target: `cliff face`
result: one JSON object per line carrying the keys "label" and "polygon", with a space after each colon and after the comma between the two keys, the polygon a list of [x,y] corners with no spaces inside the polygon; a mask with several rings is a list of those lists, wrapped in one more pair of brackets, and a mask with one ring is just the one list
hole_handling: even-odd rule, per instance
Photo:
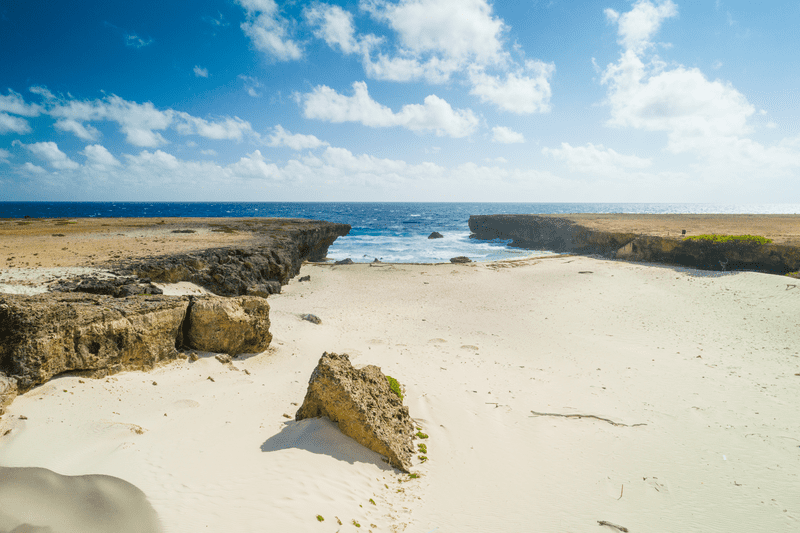
{"label": "cliff face", "polygon": [[794,246],[771,244],[762,245],[747,241],[720,243],[626,233],[606,232],[586,227],[565,218],[545,217],[534,215],[472,215],[469,220],[471,238],[484,239],[512,239],[511,246],[529,249],[536,249],[583,254],[598,254],[613,258],[673,264],[709,270],[738,270],[752,270],[769,273],[783,274],[800,270],[800,248]]}

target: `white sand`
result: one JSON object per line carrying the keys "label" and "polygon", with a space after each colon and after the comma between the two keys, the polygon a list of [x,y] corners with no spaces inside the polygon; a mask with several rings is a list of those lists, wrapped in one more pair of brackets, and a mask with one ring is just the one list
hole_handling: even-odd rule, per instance
{"label": "white sand", "polygon": [[[131,482],[147,494],[168,532],[239,531],[575,532],[616,530],[596,524],[600,519],[627,527],[632,532],[800,531],[800,419],[799,283],[783,277],[752,273],[697,278],[671,269],[574,257],[500,264],[304,266],[300,275],[311,274],[311,282],[294,282],[270,299],[273,345],[268,352],[234,361],[237,371],[206,355],[196,362],[178,362],[149,373],[127,372],[105,380],[56,379],[16,399],[0,423],[0,463],[4,466],[40,466],[65,474],[109,474]],[[428,462],[417,466],[422,478],[410,481],[321,419],[296,423],[281,416],[293,416],[305,394],[307,380],[322,351],[348,352],[355,364],[376,364],[406,386],[406,403],[427,434]],[[628,427],[597,419],[533,416],[531,412],[595,415]],[[299,319],[306,312],[322,317],[322,326]]]}

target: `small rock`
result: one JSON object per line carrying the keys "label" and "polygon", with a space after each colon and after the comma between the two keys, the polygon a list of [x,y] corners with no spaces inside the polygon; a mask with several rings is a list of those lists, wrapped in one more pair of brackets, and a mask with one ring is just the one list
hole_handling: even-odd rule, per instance
{"label": "small rock", "polygon": [[209,377],[208,375],[207,380],[211,380],[209,381],[214,382],[216,381],[210,376]]}
{"label": "small rock", "polygon": [[231,363],[232,361],[231,356],[227,354],[218,354],[214,356],[220,363],[224,364]]}
{"label": "small rock", "polygon": [[247,287],[246,291],[248,296],[255,296],[265,298],[273,294],[279,294],[281,291],[281,285],[279,281],[265,281],[267,282],[252,285]]}
{"label": "small rock", "polygon": [[199,356],[195,353],[193,352],[188,355],[188,359],[193,362],[197,361],[199,358]]}
{"label": "small rock", "polygon": [[20,420],[27,420],[28,418],[27,416],[21,415],[19,417]]}
{"label": "small rock", "polygon": [[292,418],[291,416],[285,413],[282,416],[285,418],[289,419]]}
{"label": "small rock", "polygon": [[153,386],[157,386],[157,382],[155,381],[153,381],[152,384]]}
{"label": "small rock", "polygon": [[443,238],[443,235],[438,232],[434,231],[428,237],[428,239],[434,239]]}
{"label": "small rock", "polygon": [[310,281],[311,279],[310,275],[305,275],[307,276],[303,276],[298,279],[299,282],[303,282]]}
{"label": "small rock", "polygon": [[250,375],[250,372],[246,369],[243,370],[243,371],[246,375]]}
{"label": "small rock", "polygon": [[372,263],[374,264],[377,263],[381,263],[381,261],[377,258],[376,257]]}
{"label": "small rock", "polygon": [[196,231],[195,230],[187,229],[182,229],[178,230],[172,230],[172,233],[186,233],[184,234],[192,233],[196,233]]}
{"label": "small rock", "polygon": [[473,261],[472,260],[465,256],[460,256],[452,258],[450,260],[451,263],[470,263]]}
{"label": "small rock", "polygon": [[345,265],[354,264],[354,261],[351,260],[353,259],[347,258],[346,259],[338,261],[337,261],[333,264],[338,265]]}
{"label": "small rock", "polygon": [[319,325],[323,322],[320,318],[315,315],[311,314],[306,314],[302,316],[302,319],[313,323],[317,325]]}

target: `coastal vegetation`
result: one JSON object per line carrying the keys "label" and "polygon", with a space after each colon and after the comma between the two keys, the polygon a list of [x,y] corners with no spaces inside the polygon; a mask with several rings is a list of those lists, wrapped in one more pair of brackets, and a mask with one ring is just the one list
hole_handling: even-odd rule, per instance
{"label": "coastal vegetation", "polygon": [[400,384],[396,379],[392,377],[387,375],[386,378],[392,391],[398,396],[400,400],[403,400],[403,396],[401,390]]}
{"label": "coastal vegetation", "polygon": [[688,240],[697,241],[701,240],[720,243],[738,241],[753,242],[759,244],[767,244],[772,242],[772,240],[761,236],[749,235],[730,235],[708,234],[687,237],[683,240]]}

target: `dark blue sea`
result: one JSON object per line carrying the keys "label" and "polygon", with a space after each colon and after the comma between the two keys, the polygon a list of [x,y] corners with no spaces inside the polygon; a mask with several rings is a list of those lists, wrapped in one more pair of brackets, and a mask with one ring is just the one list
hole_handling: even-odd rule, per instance
{"label": "dark blue sea", "polygon": [[[46,202],[0,202],[0,218],[23,218],[134,217],[273,217],[304,218],[346,223],[352,226],[351,234],[337,240],[329,250],[328,256],[337,260],[349,257],[355,262],[370,262],[377,258],[385,262],[446,262],[453,256],[464,255],[478,261],[524,257],[545,253],[509,248],[506,241],[481,241],[469,239],[468,218],[474,214],[567,213],[699,213],[800,214],[800,204],[756,204],[736,205],[712,204],[541,203],[208,203]],[[445,238],[429,240],[428,235],[437,230]]]}

